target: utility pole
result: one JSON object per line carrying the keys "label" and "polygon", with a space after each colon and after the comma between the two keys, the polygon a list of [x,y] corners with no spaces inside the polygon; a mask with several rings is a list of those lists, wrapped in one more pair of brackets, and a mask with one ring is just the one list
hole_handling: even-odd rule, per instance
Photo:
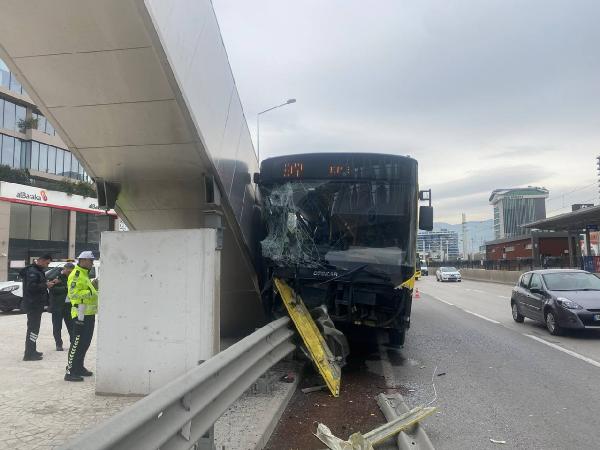
{"label": "utility pole", "polygon": [[597,169],[598,177],[599,193],[600,195],[600,156],[599,156],[595,159],[597,159]]}
{"label": "utility pole", "polygon": [[462,213],[462,226],[463,254],[463,259],[468,259],[468,247],[467,234],[466,213]]}

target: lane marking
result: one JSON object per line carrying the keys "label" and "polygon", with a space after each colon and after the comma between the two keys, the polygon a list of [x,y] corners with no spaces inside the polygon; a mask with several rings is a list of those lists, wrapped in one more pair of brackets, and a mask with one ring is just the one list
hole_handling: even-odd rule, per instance
{"label": "lane marking", "polygon": [[436,298],[437,300],[446,304],[450,306],[455,306],[454,304],[444,300],[437,298]]}
{"label": "lane marking", "polygon": [[425,292],[423,293],[433,298],[434,299],[444,303],[450,306],[454,306],[456,305],[447,301]]}
{"label": "lane marking", "polygon": [[472,289],[473,292],[480,293],[485,293],[485,291],[477,289]]}
{"label": "lane marking", "polygon": [[480,318],[484,320],[488,321],[495,324],[500,324],[500,322],[489,318],[474,312],[464,309],[462,310],[465,311],[465,312]]}
{"label": "lane marking", "polygon": [[510,299],[510,296],[498,295],[497,296],[497,297],[505,299]]}
{"label": "lane marking", "polygon": [[537,341],[555,349],[574,357],[588,363],[592,365],[600,368],[600,362],[597,361],[570,350],[564,348],[556,344],[547,341],[543,339],[533,335],[527,334],[523,335],[526,336]]}
{"label": "lane marking", "polygon": [[495,320],[479,314],[463,308],[454,304],[437,297],[430,294],[426,294],[433,298],[450,306],[455,306],[459,309],[467,313],[475,316],[482,319],[495,324],[501,325],[501,322]]}

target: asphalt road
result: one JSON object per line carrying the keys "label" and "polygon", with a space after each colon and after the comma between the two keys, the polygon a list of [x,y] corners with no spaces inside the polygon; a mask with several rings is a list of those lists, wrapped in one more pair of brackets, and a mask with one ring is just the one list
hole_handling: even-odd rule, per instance
{"label": "asphalt road", "polygon": [[[422,298],[414,300],[412,322],[405,347],[401,351],[391,350],[384,351],[389,363],[386,378],[393,378],[392,382],[409,389],[406,400],[412,406],[433,400],[432,376],[435,366],[438,374],[433,377],[439,398],[432,404],[439,407],[439,413],[424,422],[430,438],[438,449],[484,449],[491,448],[548,449],[587,449],[600,447],[600,365],[593,365],[599,360],[600,332],[591,332],[558,339],[547,334],[544,328],[530,321],[519,325],[512,321],[509,305],[510,286],[487,283],[468,282],[448,284],[435,282],[435,277],[425,277],[417,283]],[[506,441],[504,445],[489,440]]]}

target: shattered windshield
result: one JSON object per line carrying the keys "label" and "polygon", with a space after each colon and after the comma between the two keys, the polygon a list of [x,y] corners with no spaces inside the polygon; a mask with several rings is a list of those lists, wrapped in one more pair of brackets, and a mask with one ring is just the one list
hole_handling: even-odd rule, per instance
{"label": "shattered windshield", "polygon": [[318,267],[325,263],[337,264],[341,261],[393,265],[414,265],[415,259],[412,228],[415,223],[416,187],[410,184],[383,180],[362,181],[303,181],[299,180],[262,188],[268,235],[261,243],[263,255],[281,264],[304,264],[310,267]]}

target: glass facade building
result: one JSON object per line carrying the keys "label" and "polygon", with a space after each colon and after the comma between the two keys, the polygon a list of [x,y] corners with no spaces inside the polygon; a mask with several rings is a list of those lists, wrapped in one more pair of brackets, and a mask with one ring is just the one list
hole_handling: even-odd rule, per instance
{"label": "glass facade building", "polygon": [[494,239],[500,239],[531,234],[531,230],[522,225],[546,218],[545,200],[549,195],[549,191],[544,188],[530,186],[526,188],[500,189],[492,191],[489,201],[494,209]]}
{"label": "glass facade building", "polygon": [[18,94],[23,94],[27,95],[25,91],[17,79],[14,74],[11,73],[5,63],[0,59],[0,86],[4,87],[9,90]]}
{"label": "glass facade building", "polygon": [[[66,145],[62,144],[53,126],[36,108],[32,103],[23,102],[23,98],[11,97],[12,92],[23,95],[27,95],[12,73],[8,71],[5,64],[0,60],[0,69],[1,87],[9,91],[0,91],[0,164],[19,169],[26,169],[65,177],[73,180],[86,181],[92,181],[75,156],[70,153]],[[53,145],[49,143],[37,141],[30,136],[29,126],[43,134],[54,137],[54,141],[63,145]]]}
{"label": "glass facade building", "polygon": [[[55,259],[73,258],[82,251],[91,249],[98,257],[101,232],[115,229],[116,216],[113,212],[106,214],[97,210],[95,206],[96,200],[66,193],[0,180],[0,213],[7,221],[8,228],[0,232],[0,282],[8,279],[15,280],[20,269],[42,254],[51,253]],[[0,164],[16,169],[28,169],[37,178],[57,180],[63,177],[71,181],[92,181],[78,160],[68,149],[52,125],[32,101],[16,78],[0,59]]]}
{"label": "glass facade building", "polygon": [[458,259],[459,255],[459,237],[456,231],[442,229],[438,231],[419,231],[417,237],[417,253],[424,255],[429,259],[440,261],[450,261]]}

